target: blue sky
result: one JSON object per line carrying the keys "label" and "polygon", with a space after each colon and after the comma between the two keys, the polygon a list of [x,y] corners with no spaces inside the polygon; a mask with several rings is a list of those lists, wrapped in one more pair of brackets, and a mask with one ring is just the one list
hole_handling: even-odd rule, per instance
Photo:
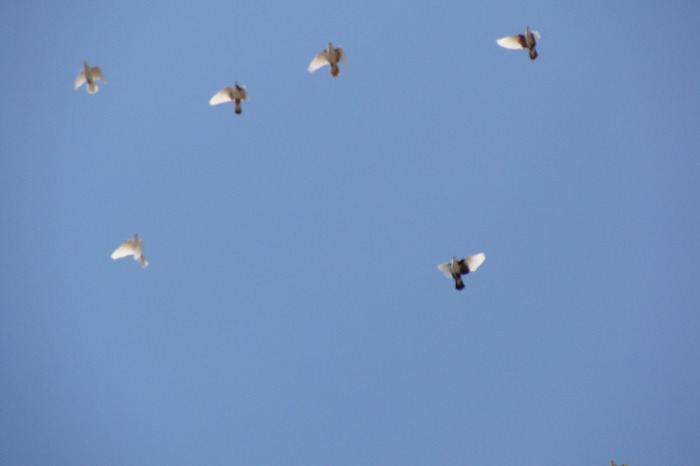
{"label": "blue sky", "polygon": [[[0,6],[0,164],[0,461],[4,464],[304,464],[475,464],[609,464],[610,458],[633,465],[696,464],[700,455],[700,293],[699,284],[700,55],[689,41],[700,15],[697,2],[453,2],[126,2],[6,2]],[[488,259],[460,293],[435,265],[482,251]],[[527,24],[542,34],[538,60],[496,46],[496,38],[521,32]],[[345,49],[349,62],[335,80],[325,68],[309,75],[305,67],[330,41]],[[237,117],[232,105],[208,106],[209,97],[235,80],[247,86],[250,99]],[[71,87],[83,60],[101,67],[108,82],[95,96]],[[144,240],[148,269],[127,258],[112,262],[110,252],[137,231]]]}

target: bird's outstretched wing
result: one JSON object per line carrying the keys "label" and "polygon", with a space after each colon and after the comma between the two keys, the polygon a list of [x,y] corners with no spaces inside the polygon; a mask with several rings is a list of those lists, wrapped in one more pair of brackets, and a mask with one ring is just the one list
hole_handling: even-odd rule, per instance
{"label": "bird's outstretched wing", "polygon": [[101,80],[103,84],[106,84],[106,80],[99,66],[94,66],[96,67],[92,67],[92,71],[94,78],[94,80]]}
{"label": "bird's outstretched wing", "polygon": [[485,260],[485,253],[479,253],[474,255],[470,256],[459,261],[460,268],[460,272],[463,274],[476,271],[483,263]]}
{"label": "bird's outstretched wing", "polygon": [[112,253],[110,257],[115,260],[121,258],[133,255],[136,247],[134,240],[130,239],[121,245]]}
{"label": "bird's outstretched wing", "polygon": [[528,48],[524,35],[514,35],[512,36],[504,37],[497,40],[497,44],[504,48],[517,50],[518,49]]}
{"label": "bird's outstretched wing", "polygon": [[348,63],[346,54],[342,48],[337,48],[338,54],[338,61],[343,63],[346,64]]}
{"label": "bird's outstretched wing", "polygon": [[231,87],[226,87],[228,88],[223,89],[218,92],[210,99],[209,104],[213,106],[213,105],[217,105],[223,103],[232,101],[231,95],[233,91]]}
{"label": "bird's outstretched wing", "polygon": [[449,263],[442,263],[437,266],[438,269],[443,272],[444,275],[448,278],[452,278],[451,264]]}
{"label": "bird's outstretched wing", "polygon": [[311,62],[307,70],[311,73],[326,65],[330,64],[327,51],[324,51],[317,55]]}
{"label": "bird's outstretched wing", "polygon": [[86,82],[85,72],[83,67],[79,73],[75,81],[74,85],[74,89],[76,90]]}

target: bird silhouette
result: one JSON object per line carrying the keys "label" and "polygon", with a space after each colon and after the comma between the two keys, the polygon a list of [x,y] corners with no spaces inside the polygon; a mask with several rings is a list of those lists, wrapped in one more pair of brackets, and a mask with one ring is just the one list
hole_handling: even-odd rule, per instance
{"label": "bird silhouette", "polygon": [[241,101],[248,101],[248,96],[246,86],[241,86],[236,82],[234,82],[234,86],[225,88],[216,93],[209,101],[210,106],[228,102],[235,102],[235,114],[242,114]]}
{"label": "bird silhouette", "polygon": [[440,264],[437,266],[439,270],[443,272],[447,278],[453,278],[455,281],[455,288],[459,291],[465,287],[461,276],[477,270],[485,260],[485,253],[478,253],[458,261],[453,254],[451,262]]}
{"label": "bird silhouette", "polygon": [[534,60],[539,56],[535,48],[540,39],[540,34],[536,31],[530,31],[529,26],[526,26],[525,34],[520,34],[501,38],[497,40],[498,45],[507,49],[528,49],[531,60]]}
{"label": "bird silhouette", "polygon": [[102,72],[98,66],[90,67],[85,60],[84,64],[77,77],[74,84],[74,89],[76,90],[85,83],[87,82],[86,88],[88,93],[93,94],[98,92],[99,88],[96,83],[97,79],[106,85],[106,81]]}
{"label": "bird silhouette", "polygon": [[134,260],[140,261],[141,265],[145,268],[149,262],[145,259],[143,241],[135,232],[134,238],[128,240],[122,244],[111,254],[111,258],[114,260],[129,256],[133,256]]}
{"label": "bird silhouette", "polygon": [[330,65],[331,68],[330,73],[332,77],[336,77],[341,74],[341,72],[338,66],[338,61],[347,64],[347,58],[342,48],[334,48],[330,41],[328,44],[328,49],[324,50],[315,57],[311,62],[307,70],[311,73],[326,65]]}

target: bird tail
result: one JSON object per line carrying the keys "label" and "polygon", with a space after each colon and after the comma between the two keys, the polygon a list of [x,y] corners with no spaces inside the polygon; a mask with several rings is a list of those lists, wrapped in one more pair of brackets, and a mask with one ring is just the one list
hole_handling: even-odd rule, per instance
{"label": "bird tail", "polygon": [[332,77],[336,77],[340,75],[341,73],[340,69],[336,63],[332,63],[334,64],[331,64],[331,73]]}
{"label": "bird tail", "polygon": [[143,268],[147,267],[149,263],[148,262],[143,255],[140,258],[140,262]]}
{"label": "bird tail", "polygon": [[459,277],[455,278],[455,287],[457,290],[461,290],[465,288],[465,286],[461,277],[460,275]]}
{"label": "bird tail", "polygon": [[88,82],[88,84],[87,89],[90,94],[94,94],[94,93],[98,92],[99,89],[96,83],[94,82]]}
{"label": "bird tail", "polygon": [[235,102],[235,113],[238,114],[242,114],[241,101],[240,99],[236,99]]}
{"label": "bird tail", "polygon": [[529,51],[529,55],[531,59],[531,60],[535,60],[538,56],[538,54],[535,48],[530,48]]}

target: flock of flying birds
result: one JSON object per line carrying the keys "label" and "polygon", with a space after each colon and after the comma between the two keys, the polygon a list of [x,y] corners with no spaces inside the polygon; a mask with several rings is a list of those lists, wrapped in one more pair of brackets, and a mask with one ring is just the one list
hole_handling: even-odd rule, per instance
{"label": "flock of flying birds", "polygon": [[[455,289],[460,290],[465,287],[461,276],[475,271],[482,265],[486,258],[484,253],[480,253],[458,260],[453,256],[451,262],[439,264],[438,269],[444,273],[447,278],[453,278],[455,282]],[[335,49],[330,41],[328,47],[313,58],[307,69],[311,73],[329,64],[331,76],[335,78],[341,74],[338,62],[347,63],[347,58],[344,50],[339,47]],[[538,31],[533,31],[527,26],[524,34],[519,34],[498,39],[496,44],[508,49],[528,49],[530,59],[534,60],[539,56],[535,48],[540,38]],[[233,87],[226,87],[215,94],[208,103],[212,106],[228,102],[234,102],[236,115],[242,113],[241,102],[248,100],[247,87],[239,85],[236,80]],[[119,246],[110,256],[114,260],[133,255],[134,260],[139,261],[144,268],[149,264],[145,258],[143,240],[135,233],[134,238],[130,239]],[[80,71],[73,86],[76,90],[87,82],[87,92],[93,94],[99,91],[96,81],[100,80],[104,86],[107,82],[99,66],[91,67],[84,61],[83,67]]]}

